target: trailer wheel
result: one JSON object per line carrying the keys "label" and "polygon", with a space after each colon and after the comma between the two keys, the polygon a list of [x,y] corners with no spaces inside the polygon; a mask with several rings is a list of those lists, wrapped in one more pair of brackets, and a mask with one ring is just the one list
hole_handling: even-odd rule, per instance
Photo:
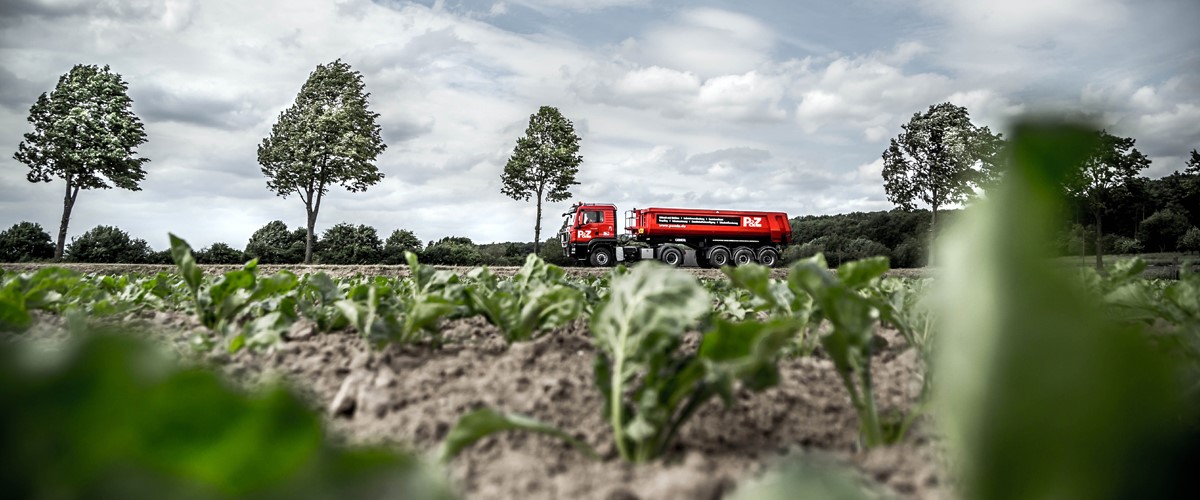
{"label": "trailer wheel", "polygon": [[732,255],[733,262],[735,266],[740,266],[755,262],[755,253],[749,248],[744,246],[735,248]]}
{"label": "trailer wheel", "polygon": [[664,263],[672,267],[678,267],[683,263],[684,257],[683,253],[679,248],[673,247],[667,247],[662,250],[660,254],[660,260]]}
{"label": "trailer wheel", "polygon": [[757,257],[758,262],[763,265],[769,267],[773,267],[778,264],[779,256],[776,250],[770,247],[766,247],[759,250]]}
{"label": "trailer wheel", "polygon": [[730,262],[730,254],[728,249],[722,246],[718,246],[711,249],[708,254],[708,261],[711,266],[715,268],[719,268],[729,264]]}
{"label": "trailer wheel", "polygon": [[595,267],[607,267],[612,265],[613,259],[612,250],[606,247],[598,247],[594,249],[589,258],[590,264]]}

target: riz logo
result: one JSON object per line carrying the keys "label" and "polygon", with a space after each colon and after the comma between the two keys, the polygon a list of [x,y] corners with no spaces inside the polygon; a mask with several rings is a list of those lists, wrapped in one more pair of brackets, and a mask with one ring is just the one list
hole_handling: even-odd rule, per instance
{"label": "riz logo", "polygon": [[743,217],[743,226],[748,227],[762,227],[762,217]]}

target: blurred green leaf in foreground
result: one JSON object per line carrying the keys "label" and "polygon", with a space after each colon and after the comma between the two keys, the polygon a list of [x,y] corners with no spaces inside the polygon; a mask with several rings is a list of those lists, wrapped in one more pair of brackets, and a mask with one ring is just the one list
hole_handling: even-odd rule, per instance
{"label": "blurred green leaf in foreground", "polygon": [[325,440],[320,419],[292,394],[279,388],[248,396],[228,388],[212,371],[173,368],[145,345],[123,336],[90,336],[61,352],[33,354],[23,345],[7,342],[0,344],[0,478],[0,491],[10,498],[150,498],[195,499],[218,498],[449,498],[444,483],[414,456],[378,450],[347,450],[333,447]]}
{"label": "blurred green leaf in foreground", "polygon": [[1012,163],[1000,188],[968,211],[945,240],[946,274],[940,278],[944,322],[937,362],[937,418],[949,440],[953,465],[962,478],[965,497],[983,499],[1026,499],[1181,498],[1197,484],[1187,476],[1183,463],[1200,449],[1195,423],[1176,358],[1157,348],[1146,325],[1112,320],[1074,274],[1053,264],[1045,250],[1059,222],[1062,184],[1072,176],[1094,146],[1095,131],[1083,126],[1026,122],[1017,125],[1010,137]]}

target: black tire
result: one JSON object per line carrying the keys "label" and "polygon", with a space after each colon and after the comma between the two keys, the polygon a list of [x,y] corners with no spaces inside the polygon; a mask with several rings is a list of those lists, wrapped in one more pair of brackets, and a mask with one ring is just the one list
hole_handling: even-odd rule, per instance
{"label": "black tire", "polygon": [[715,268],[719,268],[730,264],[730,252],[726,247],[718,246],[711,249],[708,253],[708,263]]}
{"label": "black tire", "polygon": [[755,255],[752,249],[742,246],[744,247],[737,247],[733,250],[732,257],[733,265],[738,266],[755,262]]}
{"label": "black tire", "polygon": [[760,249],[757,255],[757,259],[759,263],[767,267],[774,267],[778,264],[779,258],[779,253],[773,248],[765,247]]}
{"label": "black tire", "polygon": [[613,255],[612,250],[606,247],[598,247],[594,249],[589,257],[589,263],[595,267],[607,267],[612,265],[613,261]]}
{"label": "black tire", "polygon": [[660,260],[669,266],[674,267],[678,267],[683,264],[684,254],[680,249],[675,247],[668,247],[661,250],[660,255]]}

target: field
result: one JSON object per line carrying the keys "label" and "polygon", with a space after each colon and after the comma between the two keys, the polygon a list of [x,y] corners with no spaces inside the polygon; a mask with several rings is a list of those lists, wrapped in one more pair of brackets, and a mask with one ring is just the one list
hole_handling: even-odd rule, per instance
{"label": "field", "polygon": [[[398,452],[435,453],[459,418],[480,407],[526,416],[556,427],[596,450],[597,460],[551,436],[514,431],[487,436],[447,462],[445,474],[456,491],[471,498],[719,498],[789,456],[820,457],[856,470],[864,488],[901,497],[940,498],[948,495],[938,449],[927,420],[920,417],[906,437],[889,447],[864,448],[857,413],[836,367],[816,340],[820,319],[791,320],[765,359],[779,379],[757,391],[741,390],[725,405],[716,397],[700,398],[694,414],[655,459],[639,465],[620,457],[593,372],[600,348],[587,318],[609,297],[611,283],[640,274],[614,275],[611,269],[572,269],[569,274],[533,258],[523,268],[497,269],[493,278],[479,270],[437,269],[427,266],[380,268],[342,267],[296,268],[294,272],[272,268],[199,268],[185,258],[177,268],[79,265],[70,268],[6,265],[5,283],[9,298],[20,295],[31,314],[27,329],[5,337],[60,350],[73,335],[69,310],[86,309],[91,330],[111,326],[171,348],[180,359],[216,370],[242,391],[254,391],[280,381],[300,394],[307,407],[320,414],[333,442],[354,446],[381,445]],[[880,415],[912,415],[922,395],[923,366],[917,351],[893,327],[871,323],[871,364]],[[654,266],[645,268],[692,284],[706,306],[696,317],[722,317],[752,325],[776,312],[746,291],[739,292],[720,270],[672,270]],[[427,325],[410,330],[355,321],[349,302],[370,303],[362,294],[369,289],[386,290],[406,300],[453,304]],[[574,302],[577,309],[562,315],[541,314],[521,339],[513,323],[488,315],[484,304],[469,305],[478,288],[497,296],[552,296],[554,303]],[[665,356],[696,357],[703,333],[691,322],[684,330],[661,332],[676,340]],[[743,286],[782,286],[789,270],[753,267],[735,275]],[[376,301],[380,316],[414,316],[419,305],[387,304]],[[288,298],[300,301],[292,317],[263,328],[257,324],[286,308]],[[240,293],[242,306],[235,313],[221,305]],[[237,291],[225,286],[249,276]],[[729,388],[753,383],[744,375]],[[810,328],[807,340],[793,336]],[[658,306],[675,307],[673,297]]]}

